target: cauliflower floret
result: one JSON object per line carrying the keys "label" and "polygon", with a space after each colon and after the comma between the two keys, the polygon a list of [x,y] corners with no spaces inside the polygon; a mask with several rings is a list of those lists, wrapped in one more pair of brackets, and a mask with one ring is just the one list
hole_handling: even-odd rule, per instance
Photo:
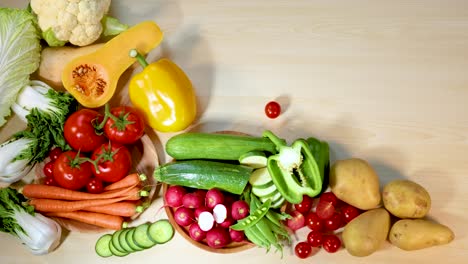
{"label": "cauliflower floret", "polygon": [[68,42],[74,45],[81,46],[89,45],[97,40],[100,36],[103,30],[101,23],[101,19],[107,14],[110,6],[111,0],[31,0],[31,9],[37,14],[39,26],[44,33],[51,29],[59,41]]}

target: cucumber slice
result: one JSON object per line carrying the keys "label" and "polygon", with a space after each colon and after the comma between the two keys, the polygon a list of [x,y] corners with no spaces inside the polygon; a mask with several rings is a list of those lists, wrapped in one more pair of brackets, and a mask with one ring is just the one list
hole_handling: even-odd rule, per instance
{"label": "cucumber slice", "polygon": [[272,208],[280,208],[284,203],[286,201],[284,197],[282,196],[281,195],[280,199],[277,200],[272,202],[271,207]]}
{"label": "cucumber slice", "polygon": [[110,243],[109,244],[109,248],[113,255],[121,257],[125,256],[129,254],[128,252],[124,252],[120,251],[117,249],[116,248],[112,242]]}
{"label": "cucumber slice", "polygon": [[267,162],[268,158],[266,156],[264,152],[258,151],[250,151],[240,156],[239,161],[240,164],[245,165],[251,167],[255,169],[259,168],[263,168],[267,166]]}
{"label": "cucumber slice", "polygon": [[265,188],[270,186],[274,184],[272,180],[271,176],[267,168],[263,168],[255,169],[252,173],[249,179],[249,183],[253,186],[255,186],[261,188]]}
{"label": "cucumber slice", "polygon": [[274,203],[281,198],[282,198],[282,194],[278,191],[276,191],[271,194],[272,195],[260,197],[259,198],[262,203],[264,203],[269,199],[273,200],[272,201],[272,205]]}
{"label": "cucumber slice", "polygon": [[267,187],[252,186],[252,193],[259,197],[267,197],[272,195],[276,192],[278,191],[276,185],[272,185]]}
{"label": "cucumber slice", "polygon": [[174,229],[170,222],[164,218],[153,223],[149,226],[148,231],[149,238],[153,241],[158,244],[163,244],[171,240],[174,234]]}
{"label": "cucumber slice", "polygon": [[130,230],[131,229],[126,229],[122,231],[118,237],[119,242],[120,246],[124,249],[125,252],[132,253],[136,251],[137,250],[133,250],[130,246],[126,239],[126,235]]}
{"label": "cucumber slice", "polygon": [[124,228],[113,233],[112,236],[111,244],[113,244],[114,248],[119,251],[122,252],[126,252],[122,246],[120,244],[119,238],[120,234],[124,231]]}
{"label": "cucumber slice", "polygon": [[138,226],[137,226],[133,235],[133,239],[135,243],[139,246],[147,249],[155,245],[156,243],[150,239],[148,235],[148,231],[150,224],[148,223],[144,223]]}
{"label": "cucumber slice", "polygon": [[135,251],[140,251],[144,249],[143,247],[137,245],[134,241],[133,236],[135,231],[135,227],[133,227],[126,233],[126,237],[125,238],[129,246]]}
{"label": "cucumber slice", "polygon": [[105,234],[98,239],[95,245],[95,251],[99,256],[104,257],[109,257],[113,255],[113,254],[110,249],[110,244],[112,239],[112,235],[108,234]]}

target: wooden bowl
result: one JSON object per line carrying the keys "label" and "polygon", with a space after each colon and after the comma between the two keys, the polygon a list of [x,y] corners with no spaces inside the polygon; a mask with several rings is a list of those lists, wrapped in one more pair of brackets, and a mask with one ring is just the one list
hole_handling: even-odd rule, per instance
{"label": "wooden bowl", "polygon": [[[129,148],[132,158],[133,169],[129,173],[136,172],[147,175],[147,180],[141,184],[148,187],[149,192],[149,196],[144,198],[141,202],[152,202],[157,192],[157,184],[152,175],[154,170],[159,164],[157,152],[154,145],[149,136],[145,134],[136,143],[131,145]],[[105,232],[109,230],[102,228],[72,220],[55,217],[53,218],[64,228],[70,231],[74,231],[78,232],[87,233]],[[44,162],[37,164],[34,169],[35,171],[35,183],[42,183],[45,177],[43,170],[44,165],[51,159],[47,158]],[[138,213],[131,218],[131,221],[139,217],[142,213]]]}

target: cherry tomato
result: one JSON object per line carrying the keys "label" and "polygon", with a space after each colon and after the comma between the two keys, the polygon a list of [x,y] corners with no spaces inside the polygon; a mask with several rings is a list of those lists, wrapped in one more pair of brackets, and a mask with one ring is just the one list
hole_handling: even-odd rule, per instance
{"label": "cherry tomato", "polygon": [[49,177],[53,177],[53,173],[54,161],[50,161],[46,163],[43,168],[43,172],[45,176],[51,178]]}
{"label": "cherry tomato", "polygon": [[294,204],[294,208],[301,213],[305,214],[309,212],[311,210],[313,203],[313,198],[307,195],[303,195],[303,199],[302,199],[301,203],[297,204]]}
{"label": "cherry tomato", "polygon": [[132,166],[132,162],[131,155],[128,149],[123,145],[109,141],[108,143],[104,143],[93,151],[91,158],[97,165],[97,170],[93,165],[92,170],[95,177],[105,182],[111,183],[117,181],[121,179],[128,174]]}
{"label": "cherry tomato", "polygon": [[75,112],[69,116],[65,122],[64,127],[64,136],[67,142],[73,149],[78,150],[82,152],[91,152],[103,143],[104,143],[106,139],[104,135],[96,132],[94,125],[98,124],[102,121],[103,117],[101,114],[96,111],[89,109],[82,109]]}
{"label": "cherry tomato", "polygon": [[292,217],[286,220],[286,224],[290,229],[294,231],[299,229],[305,226],[305,219],[303,214],[296,210],[295,210],[290,213],[291,216]]}
{"label": "cherry tomato", "polygon": [[78,155],[78,153],[74,151],[66,151],[61,154],[54,163],[53,172],[53,177],[59,186],[69,189],[73,190],[77,190],[83,188],[88,182],[92,175],[92,165],[90,162],[82,160],[82,158],[86,157],[82,154]]}
{"label": "cherry tomato", "polygon": [[318,201],[322,201],[331,202],[332,204],[335,208],[338,207],[339,203],[339,200],[333,192],[324,192],[324,193],[320,195],[320,200]]}
{"label": "cherry tomato", "polygon": [[46,177],[44,181],[44,184],[47,185],[52,186],[56,186],[58,185],[55,181],[53,177]]}
{"label": "cherry tomato", "polygon": [[323,220],[325,220],[331,217],[335,211],[335,207],[333,206],[332,202],[320,200],[317,205],[316,210],[317,216]]}
{"label": "cherry tomato", "polygon": [[355,207],[351,205],[347,204],[341,209],[342,215],[342,217],[345,223],[348,223],[355,218],[360,214],[360,210]]}
{"label": "cherry tomato", "polygon": [[334,212],[332,216],[324,221],[325,227],[326,230],[333,231],[338,229],[341,227],[343,222],[341,214],[337,212]]}
{"label": "cherry tomato", "polygon": [[307,227],[313,231],[321,232],[324,228],[324,225],[323,220],[319,218],[315,212],[309,212],[307,215],[305,220]]}
{"label": "cherry tomato", "polygon": [[104,126],[104,131],[109,140],[119,143],[124,144],[130,144],[134,143],[142,137],[144,133],[145,126],[145,122],[142,115],[135,108],[128,106],[121,106],[110,109],[110,116],[107,120]]}
{"label": "cherry tomato", "polygon": [[56,147],[52,149],[49,153],[49,157],[51,161],[55,161],[62,152],[62,150],[58,147]]}
{"label": "cherry tomato", "polygon": [[323,235],[321,232],[317,231],[312,231],[308,233],[307,239],[308,243],[313,247],[320,247],[322,244]]}
{"label": "cherry tomato", "polygon": [[307,258],[311,254],[312,250],[312,248],[310,244],[306,242],[299,242],[295,247],[295,252],[296,256],[303,259]]}
{"label": "cherry tomato", "polygon": [[338,251],[341,247],[341,241],[336,235],[330,234],[328,235],[324,235],[322,239],[323,239],[322,245],[325,250],[330,253],[334,253]]}
{"label": "cherry tomato", "polygon": [[275,101],[269,101],[265,106],[265,113],[267,117],[272,119],[276,118],[280,115],[281,111],[281,107],[279,103]]}
{"label": "cherry tomato", "polygon": [[104,187],[103,182],[99,179],[95,178],[91,178],[86,185],[87,192],[95,194],[103,192]]}

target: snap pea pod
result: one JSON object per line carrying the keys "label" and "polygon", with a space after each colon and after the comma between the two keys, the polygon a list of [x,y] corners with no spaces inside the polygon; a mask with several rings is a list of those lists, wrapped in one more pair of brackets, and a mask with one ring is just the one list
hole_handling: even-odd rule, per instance
{"label": "snap pea pod", "polygon": [[251,202],[250,205],[251,206],[251,212],[249,216],[240,220],[235,224],[230,227],[231,229],[238,230],[245,230],[245,229],[258,223],[259,220],[263,218],[270,208],[271,204],[271,199],[269,199],[259,207],[253,210],[252,209],[253,208],[255,208],[255,204]]}
{"label": "snap pea pod", "polygon": [[256,226],[252,226],[244,230],[244,233],[247,238],[253,243],[258,246],[262,248],[265,248],[268,253],[271,247],[271,246],[267,241],[261,234],[257,227]]}
{"label": "snap pea pod", "polygon": [[259,220],[259,221],[256,225],[256,226],[260,231],[261,235],[268,241],[269,245],[273,245],[276,249],[282,253],[282,246],[279,242],[276,235],[274,234],[267,221],[266,218],[263,218]]}

